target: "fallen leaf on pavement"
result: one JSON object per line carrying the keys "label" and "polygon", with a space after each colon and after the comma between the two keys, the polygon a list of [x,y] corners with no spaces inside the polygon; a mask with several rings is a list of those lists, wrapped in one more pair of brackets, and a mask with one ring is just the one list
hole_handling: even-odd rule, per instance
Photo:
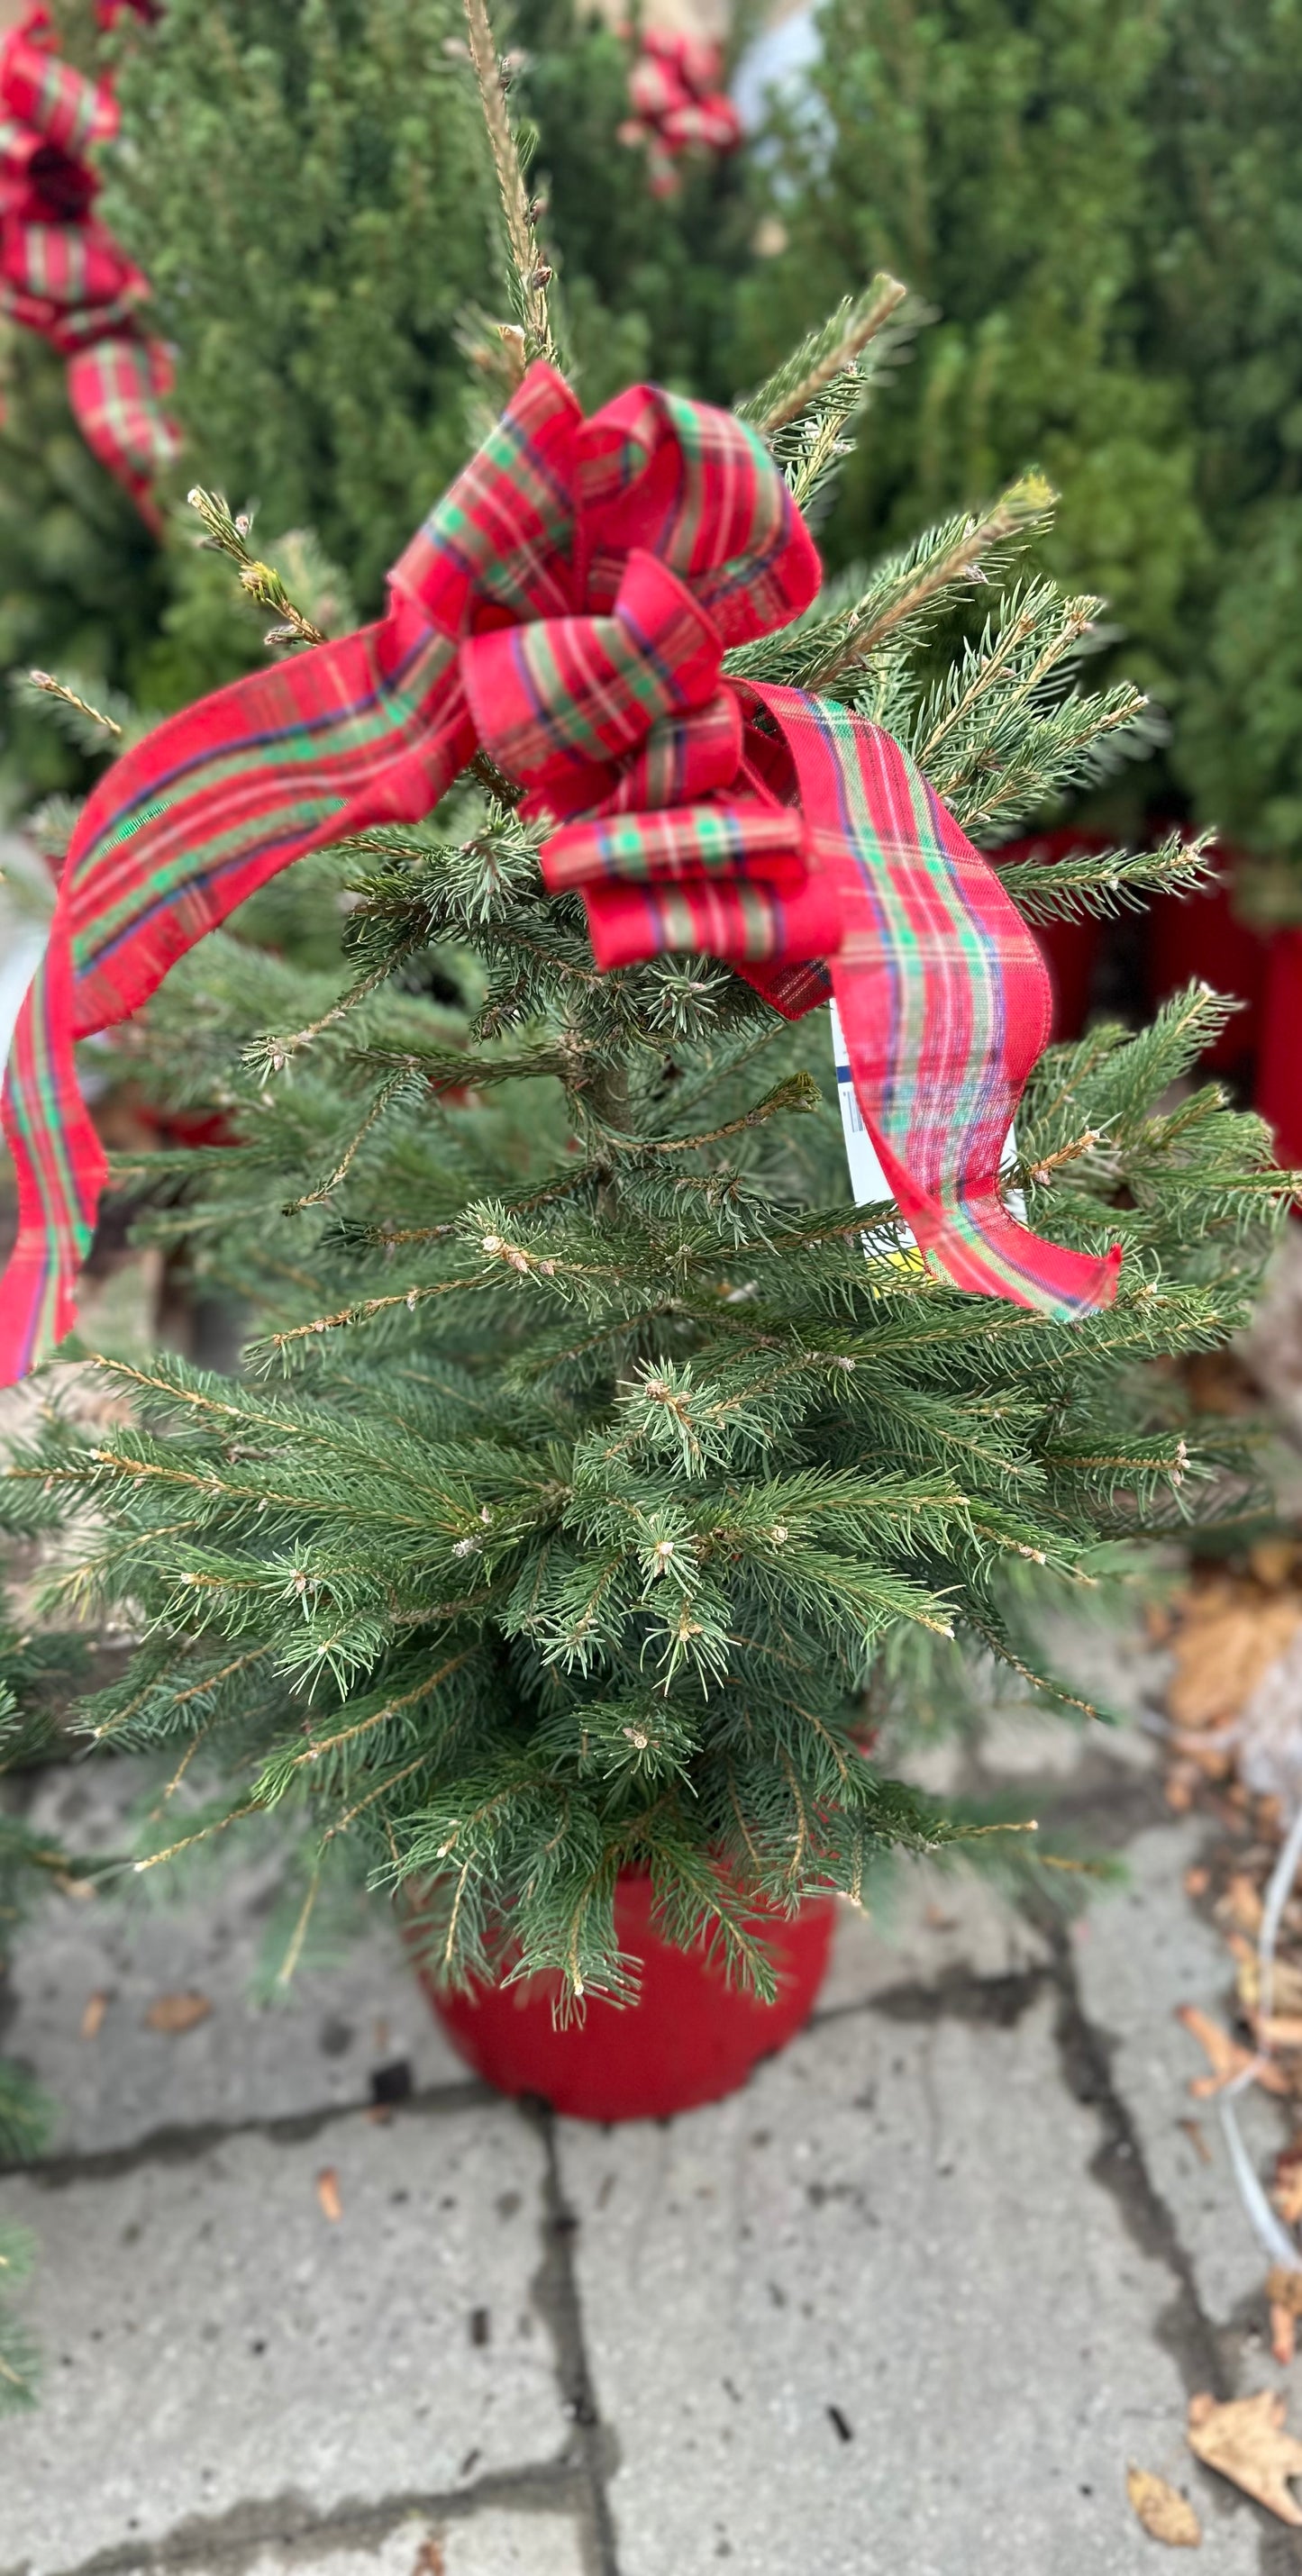
{"label": "fallen leaf on pavement", "polygon": [[1190,2400],[1187,2439],[1196,2456],[1290,2526],[1302,2528],[1302,2508],[1285,2481],[1302,2473],[1302,2443],[1284,2429],[1285,2398],[1269,2388],[1247,2398],[1219,2404],[1206,2392]]}
{"label": "fallen leaf on pavement", "polygon": [[191,1991],[165,1994],[158,1997],[149,2006],[145,2017],[148,2027],[162,2033],[179,2036],[207,2018],[213,2009],[210,2001],[199,1993]]}
{"label": "fallen leaf on pavement", "polygon": [[438,2540],[431,2536],[423,2541],[416,2556],[410,2576],[446,2576],[446,2564],[442,2548]]}
{"label": "fallen leaf on pavement", "polygon": [[1277,1537],[1255,1542],[1248,1551],[1249,1562],[1254,1576],[1268,1590],[1280,1590],[1296,1571],[1296,1549],[1293,1540],[1287,1537]]}
{"label": "fallen leaf on pavement", "polygon": [[1266,2286],[1269,2305],[1272,2357],[1282,2366],[1287,2366],[1295,2358],[1297,2323],[1302,2313],[1302,2271],[1276,2264],[1269,2272]]}
{"label": "fallen leaf on pavement", "polygon": [[1255,2038],[1261,2048],[1291,2052],[1302,2050],[1302,2014],[1276,2014],[1265,2020],[1255,2015],[1251,2016]]}
{"label": "fallen leaf on pavement", "polygon": [[341,2221],[343,2213],[337,2170],[331,2167],[320,2170],[316,2185],[318,2200],[324,2216],[333,2223]]}
{"label": "fallen leaf on pavement", "polygon": [[1302,2220],[1302,2136],[1297,2136],[1279,2154],[1276,2165],[1276,2177],[1272,2193],[1275,2208],[1285,2223],[1296,2227]]}
{"label": "fallen leaf on pavement", "polygon": [[[1274,1958],[1271,1962],[1271,2015],[1282,2027],[1295,2025],[1302,2036],[1302,1969],[1290,1958]],[[1255,2012],[1261,2002],[1261,1962],[1255,1942],[1250,1942],[1244,1932],[1230,1932],[1230,1949],[1235,1957],[1235,1982],[1241,2002],[1249,2012]],[[1285,2040],[1276,2035],[1276,2048],[1297,2048],[1300,2040]]]}
{"label": "fallen leaf on pavement", "polygon": [[1195,2118],[1182,2118],[1176,2124],[1188,2139],[1201,2164],[1207,2165],[1213,2161],[1212,2154],[1200,2124]]}
{"label": "fallen leaf on pavement", "polygon": [[1199,2546],[1202,2535],[1197,2515],[1187,2499],[1162,2478],[1131,2465],[1127,2473],[1127,2493],[1133,2511],[1146,2532],[1156,2540],[1171,2546]]}
{"label": "fallen leaf on pavement", "polygon": [[1295,1593],[1264,1599],[1258,1589],[1226,1578],[1201,1586],[1189,1595],[1174,1641],[1175,1670],[1167,1699],[1171,1719],[1178,1730],[1212,1728],[1236,1718],[1269,1667],[1284,1653],[1302,1622],[1302,1600]]}
{"label": "fallen leaf on pavement", "polygon": [[1178,2007],[1176,2016],[1204,2050],[1210,2062],[1211,2073],[1191,2080],[1188,2090],[1197,2099],[1211,2098],[1240,2073],[1251,2070],[1255,2080],[1266,2090],[1281,2094],[1289,2091],[1288,2080],[1279,2067],[1245,2049],[1199,2008],[1191,2006]]}
{"label": "fallen leaf on pavement", "polygon": [[80,2035],[83,2041],[90,2041],[97,2037],[105,2019],[109,1998],[105,1991],[101,1990],[90,1994],[83,2011],[80,2028]]}
{"label": "fallen leaf on pavement", "polygon": [[1223,1910],[1236,1929],[1255,1939],[1259,1931],[1263,1912],[1263,1899],[1253,1879],[1244,1871],[1235,1871],[1229,1878],[1217,1908],[1218,1914]]}
{"label": "fallen leaf on pavement", "polygon": [[[1257,1944],[1241,1932],[1232,1932],[1227,1941],[1236,1962],[1236,1983],[1241,2000],[1251,2010],[1255,2010],[1260,2002],[1261,1984],[1260,1960]],[[1271,1992],[1272,2012],[1287,2018],[1302,2019],[1302,1967],[1277,1955],[1272,1961]]]}

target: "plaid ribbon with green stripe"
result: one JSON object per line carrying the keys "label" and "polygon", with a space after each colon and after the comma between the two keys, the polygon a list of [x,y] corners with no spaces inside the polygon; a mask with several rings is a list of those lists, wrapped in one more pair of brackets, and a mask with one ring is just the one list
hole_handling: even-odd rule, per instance
{"label": "plaid ribbon with green stripe", "polygon": [[[148,297],[148,283],[92,209],[99,183],[83,155],[117,132],[118,108],[106,83],[87,78],[55,57],[47,14],[38,7],[0,45],[0,313],[41,335],[68,360],[69,401],[90,448],[130,493],[150,525],[159,524],[149,487],[179,449],[179,435],[164,406],[173,378],[163,343],[142,329],[138,310]],[[101,23],[113,24],[112,0],[101,0]]]}
{"label": "plaid ribbon with green stripe", "polygon": [[1032,938],[991,872],[894,742],[846,711],[793,690],[730,683],[723,654],[800,614],[817,593],[819,559],[784,481],[756,436],[732,415],[637,386],[586,421],[564,381],[540,364],[394,568],[386,617],[236,683],[163,724],[105,774],[80,818],[63,872],[50,948],[18,1019],[3,1114],[20,1181],[19,1242],[0,1288],[0,1381],[21,1375],[72,1327],[76,1268],[88,1248],[106,1165],[75,1085],[73,1043],[135,1011],[181,955],[273,874],[313,849],[373,824],[420,818],[436,804],[480,744],[523,790],[522,813],[552,822],[541,863],[550,886],[583,892],[598,964],[611,969],[675,949],[728,958],[789,1017],[837,993],[862,1115],[917,1239],[957,1285],[1067,1316],[1111,1297],[1118,1255],[1093,1260],[1041,1241],[1010,1219],[998,1194],[998,1162],[1022,1086],[1048,1031],[1048,979]]}

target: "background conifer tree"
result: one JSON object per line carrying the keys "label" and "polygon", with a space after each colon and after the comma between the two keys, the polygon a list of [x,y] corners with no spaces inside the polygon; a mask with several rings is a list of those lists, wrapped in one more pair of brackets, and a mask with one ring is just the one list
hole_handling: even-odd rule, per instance
{"label": "background conifer tree", "polygon": [[1146,808],[1216,825],[1255,859],[1240,888],[1265,918],[1302,918],[1301,696],[1292,606],[1297,560],[1297,180],[1291,143],[1302,98],[1302,29],[1295,10],[1253,0],[1229,13],[1208,5],[1155,9],[1131,0],[1111,12],[1104,51],[1090,0],[1054,0],[1029,12],[1011,0],[825,0],[816,12],[819,52],[795,91],[778,101],[744,162],[696,169],[681,199],[657,207],[623,189],[603,218],[602,175],[613,157],[629,49],[551,0],[523,0],[532,61],[523,78],[547,134],[554,230],[579,314],[596,311],[603,345],[725,400],[765,370],[813,318],[880,264],[907,278],[931,319],[873,439],[852,462],[826,539],[831,561],[845,564],[946,510],[974,505],[1027,461],[1039,462],[1064,496],[1042,557],[1060,579],[1102,590],[1124,639],[1124,661],[1170,716],[1170,744],[1106,806],[1135,826]]}
{"label": "background conifer tree", "polygon": [[[458,327],[488,286],[486,172],[466,67],[447,51],[463,36],[456,0],[173,0],[153,25],[125,20],[111,40],[95,36],[93,0],[58,0],[60,47],[84,68],[114,64],[122,140],[97,155],[105,183],[99,209],[153,283],[153,320],[177,356],[174,408],[192,443],[162,500],[179,503],[198,466],[243,508],[256,502],[259,551],[294,529],[311,529],[345,584],[344,622],[379,605],[384,573],[432,488],[456,471],[472,438]],[[63,364],[29,335],[0,324],[5,399],[0,424],[0,671],[50,667],[124,694],[157,716],[257,662],[262,630],[174,520],[161,550],[80,438],[63,393]],[[87,777],[78,746],[37,723],[23,704],[0,701],[0,792],[12,810]]]}

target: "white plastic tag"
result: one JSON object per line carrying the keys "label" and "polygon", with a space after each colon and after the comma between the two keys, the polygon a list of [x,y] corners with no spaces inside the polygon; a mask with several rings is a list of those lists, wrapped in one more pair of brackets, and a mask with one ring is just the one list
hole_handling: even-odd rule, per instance
{"label": "white plastic tag", "polygon": [[[854,1088],[843,1030],[835,1000],[829,1004],[834,1059],[851,1194],[856,1206],[889,1201],[893,1194],[864,1121]],[[1025,1205],[1021,1191],[1009,1192],[1007,1202],[1010,1213],[1020,1222],[1025,1222]],[[1002,1160],[1004,1170],[1012,1167],[1017,1159],[1015,1128],[1010,1128]],[[897,1230],[901,1244],[912,1244],[915,1239],[910,1229],[901,1223]],[[872,1249],[871,1238],[865,1233],[865,1250]]]}

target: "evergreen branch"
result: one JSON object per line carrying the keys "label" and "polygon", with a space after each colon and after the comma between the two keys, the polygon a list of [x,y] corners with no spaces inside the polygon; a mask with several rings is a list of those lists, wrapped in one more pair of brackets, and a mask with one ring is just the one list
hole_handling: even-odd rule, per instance
{"label": "evergreen branch", "polygon": [[403,1306],[413,1315],[421,1304],[452,1294],[463,1293],[474,1283],[459,1279],[447,1282],[411,1284],[407,1289],[383,1296],[361,1300],[297,1326],[267,1335],[262,1343],[251,1346],[250,1358],[266,1367],[278,1356],[281,1360],[295,1343],[372,1320],[379,1315]]}
{"label": "evergreen branch", "polygon": [[1096,1704],[1073,1693],[1049,1675],[1036,1670],[1021,1657],[998,1628],[976,1613],[971,1606],[965,1604],[962,1615],[964,1624],[978,1634],[994,1656],[1018,1674],[1019,1678],[1035,1693],[1048,1695],[1062,1705],[1078,1709],[1086,1717],[1106,1723],[1104,1713]]}
{"label": "evergreen branch", "polygon": [[509,273],[524,340],[523,356],[526,364],[539,357],[560,365],[546,291],[553,272],[540,255],[535,235],[537,211],[527,191],[519,142],[506,103],[503,69],[494,43],[485,0],[465,0],[469,45],[499,191],[509,258]]}
{"label": "evergreen branch", "polygon": [[900,629],[919,620],[959,581],[985,578],[982,561],[1013,543],[1024,544],[1048,524],[1057,496],[1039,475],[1024,475],[985,514],[968,520],[938,545],[913,550],[896,565],[886,566],[845,621],[835,642],[803,683],[814,692],[826,689],[847,670],[862,664]]}
{"label": "evergreen branch", "polygon": [[122,724],[90,703],[72,687],[43,670],[32,669],[23,676],[34,691],[67,707],[91,729],[91,748],[102,748],[94,738],[100,730],[119,738],[123,731]]}
{"label": "evergreen branch", "polygon": [[605,1132],[604,1143],[611,1155],[634,1162],[692,1151],[697,1151],[763,1125],[786,1112],[818,1113],[824,1105],[821,1091],[810,1073],[801,1072],[783,1079],[751,1109],[709,1131],[661,1139],[621,1135],[611,1129]]}
{"label": "evergreen branch", "polygon": [[387,980],[395,967],[387,959],[357,979],[333,1005],[311,1022],[293,1032],[261,1035],[241,1049],[241,1061],[263,1081],[285,1069],[295,1055],[308,1047],[328,1029],[338,1024]]}
{"label": "evergreen branch", "polygon": [[1208,891],[1217,883],[1216,835],[1208,830],[1189,841],[1178,827],[1153,851],[1134,854],[1117,850],[1068,852],[1056,860],[1002,860],[998,849],[987,853],[991,864],[1000,870],[1002,882],[1023,916],[1032,923],[1114,916],[1123,910],[1142,910],[1144,899],[1158,892],[1188,896]]}
{"label": "evergreen branch", "polygon": [[477,1649],[469,1648],[443,1661],[434,1672],[424,1675],[414,1687],[390,1700],[381,1709],[325,1738],[311,1740],[304,1749],[293,1756],[291,1767],[295,1770],[305,1764],[319,1762],[325,1755],[343,1745],[352,1743],[390,1720],[401,1711],[429,1698],[439,1685],[471,1660]]}
{"label": "evergreen branch", "polygon": [[300,643],[315,647],[327,641],[324,631],[307,618],[291,599],[279,571],[254,555],[246,540],[251,522],[246,514],[234,515],[223,496],[195,485],[186,496],[205,529],[205,542],[234,563],[241,586],[258,607],[276,616],[280,625],[265,638],[268,644]]}
{"label": "evergreen branch", "polygon": [[401,1067],[381,1084],[363,1119],[350,1138],[338,1160],[329,1173],[309,1190],[285,1205],[283,1212],[286,1216],[296,1215],[311,1206],[326,1204],[346,1179],[359,1151],[395,1099],[412,1093],[413,1078],[409,1067]]}
{"label": "evergreen branch", "polygon": [[908,289],[883,271],[858,299],[849,298],[791,354],[754,394],[736,404],[736,414],[768,439],[808,408],[837,375],[847,372],[904,301]]}
{"label": "evergreen branch", "polygon": [[266,1812],[261,1799],[254,1797],[229,1810],[217,1819],[172,1843],[164,1849],[137,1859],[132,1865],[135,1874],[141,1874],[175,1858],[180,1854],[255,1813]]}
{"label": "evergreen branch", "polygon": [[[1011,671],[1013,684],[1007,700],[1009,711],[1024,709],[1036,691],[1074,652],[1094,622],[1101,604],[1097,598],[1084,596],[1065,601],[1049,635],[1042,635],[1036,593],[1028,592],[1018,604],[992,643],[972,658],[961,687],[943,691],[931,702],[929,728],[922,733],[915,755],[930,772],[942,743],[970,719],[981,700],[989,695]],[[1019,648],[1033,641],[1037,648],[1027,661],[1019,659]],[[1135,692],[1129,694],[1136,708],[1142,703]]]}

